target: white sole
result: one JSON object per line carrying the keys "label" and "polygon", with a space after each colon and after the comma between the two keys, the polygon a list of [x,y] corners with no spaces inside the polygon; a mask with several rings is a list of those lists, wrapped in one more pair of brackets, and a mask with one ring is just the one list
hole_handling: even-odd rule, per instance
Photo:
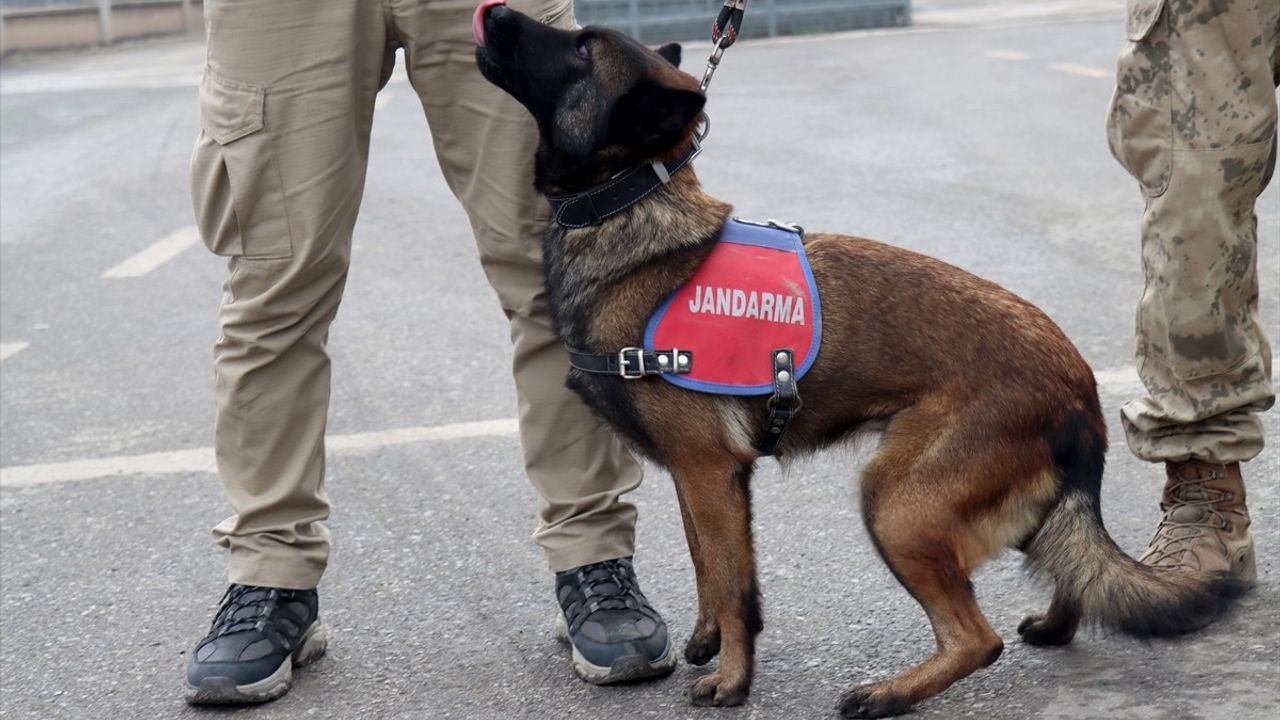
{"label": "white sole", "polygon": [[669,635],[668,644],[661,658],[652,662],[642,655],[635,655],[619,657],[609,666],[602,666],[594,664],[585,659],[571,641],[565,616],[561,611],[556,618],[555,635],[559,640],[568,644],[572,652],[572,663],[575,674],[588,683],[598,685],[605,685],[622,683],[665,675],[673,671],[676,665],[676,658]]}
{"label": "white sole", "polygon": [[297,650],[283,660],[280,666],[268,677],[253,683],[238,685],[229,677],[208,677],[201,680],[199,686],[185,686],[184,698],[190,704],[245,704],[266,702],[279,698],[288,692],[292,685],[293,667],[303,667],[322,657],[327,649],[327,633],[318,620],[311,626],[303,637]]}

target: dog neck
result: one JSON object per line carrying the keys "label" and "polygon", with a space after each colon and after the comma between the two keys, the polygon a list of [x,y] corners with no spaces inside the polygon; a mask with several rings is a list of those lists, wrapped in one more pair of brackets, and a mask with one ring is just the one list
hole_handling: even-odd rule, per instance
{"label": "dog neck", "polygon": [[694,159],[702,150],[696,141],[689,144],[683,152],[671,159],[657,159],[637,164],[615,174],[604,182],[576,193],[546,197],[552,206],[554,221],[565,228],[579,228],[595,225],[641,201],[657,189],[668,182]]}
{"label": "dog neck", "polygon": [[578,349],[608,352],[641,342],[644,324],[663,299],[690,278],[715,243],[732,207],[704,193],[691,165],[686,167],[641,201],[593,226],[569,229],[552,222],[543,240],[543,262],[547,289],[556,331],[564,342]]}

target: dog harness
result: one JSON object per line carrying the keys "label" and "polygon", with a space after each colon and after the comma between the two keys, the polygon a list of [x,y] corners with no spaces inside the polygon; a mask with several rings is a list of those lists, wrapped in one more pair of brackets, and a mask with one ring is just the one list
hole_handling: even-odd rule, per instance
{"label": "dog harness", "polygon": [[787,427],[801,405],[795,382],[806,374],[817,357],[821,340],[821,303],[803,245],[801,228],[772,221],[762,224],[733,219],[726,223],[712,251],[690,279],[664,300],[648,322],[642,347],[627,347],[615,355],[598,356],[569,349],[572,366],[585,372],[614,374],[632,380],[653,374],[678,387],[697,392],[745,396],[768,396],[769,416],[757,448],[762,455],[774,455]]}

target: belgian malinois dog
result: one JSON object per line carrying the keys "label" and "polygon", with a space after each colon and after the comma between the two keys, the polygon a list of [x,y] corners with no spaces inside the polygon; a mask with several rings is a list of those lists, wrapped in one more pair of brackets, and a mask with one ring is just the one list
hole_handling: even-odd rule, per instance
{"label": "belgian malinois dog", "polygon": [[[930,618],[938,647],[928,659],[888,680],[852,688],[838,702],[845,717],[898,715],[1000,657],[1004,645],[976,604],[969,576],[978,565],[1007,548],[1017,548],[1056,591],[1046,613],[1026,618],[1017,629],[1026,642],[1040,646],[1068,644],[1083,618],[1142,637],[1184,634],[1209,622],[1241,589],[1225,576],[1152,570],[1123,553],[1104,529],[1099,498],[1107,433],[1092,371],[1062,331],[1039,309],[1000,287],[935,259],[863,238],[813,233],[803,239],[824,310],[821,352],[798,386],[805,403],[781,443],[779,455],[794,456],[834,444],[868,428],[882,432],[879,448],[861,474],[862,515],[877,551]],[[571,370],[567,384],[637,450],[670,470],[674,480],[697,582],[699,616],[683,656],[697,666],[720,654],[719,668],[694,682],[689,696],[695,705],[737,705],[745,701],[754,676],[754,638],[763,628],[753,548],[749,485],[767,412],[763,398],[694,393],[650,376],[636,381]],[[489,0],[476,9],[477,64],[486,78],[525,105],[540,129],[535,186],[550,198],[586,191],[637,165],[681,156],[694,143],[705,101],[695,78],[678,70],[680,47],[670,44],[656,51],[606,28],[556,30]],[[597,224],[570,228],[552,221],[542,242],[545,279],[557,333],[567,346],[605,355],[639,344],[653,311],[700,268],[730,215],[731,206],[704,193],[690,166],[640,200]]]}

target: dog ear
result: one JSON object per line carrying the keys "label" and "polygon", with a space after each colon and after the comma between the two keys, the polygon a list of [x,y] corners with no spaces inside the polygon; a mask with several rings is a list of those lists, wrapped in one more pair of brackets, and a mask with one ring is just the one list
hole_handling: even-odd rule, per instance
{"label": "dog ear", "polygon": [[676,43],[668,43],[658,48],[657,53],[673,65],[678,68],[680,65],[682,57],[682,48],[680,44]]}
{"label": "dog ear", "polygon": [[702,112],[706,99],[703,93],[667,86],[646,78],[616,102],[610,118],[610,125],[615,142],[642,152],[659,151],[665,149],[678,140],[680,136]]}

